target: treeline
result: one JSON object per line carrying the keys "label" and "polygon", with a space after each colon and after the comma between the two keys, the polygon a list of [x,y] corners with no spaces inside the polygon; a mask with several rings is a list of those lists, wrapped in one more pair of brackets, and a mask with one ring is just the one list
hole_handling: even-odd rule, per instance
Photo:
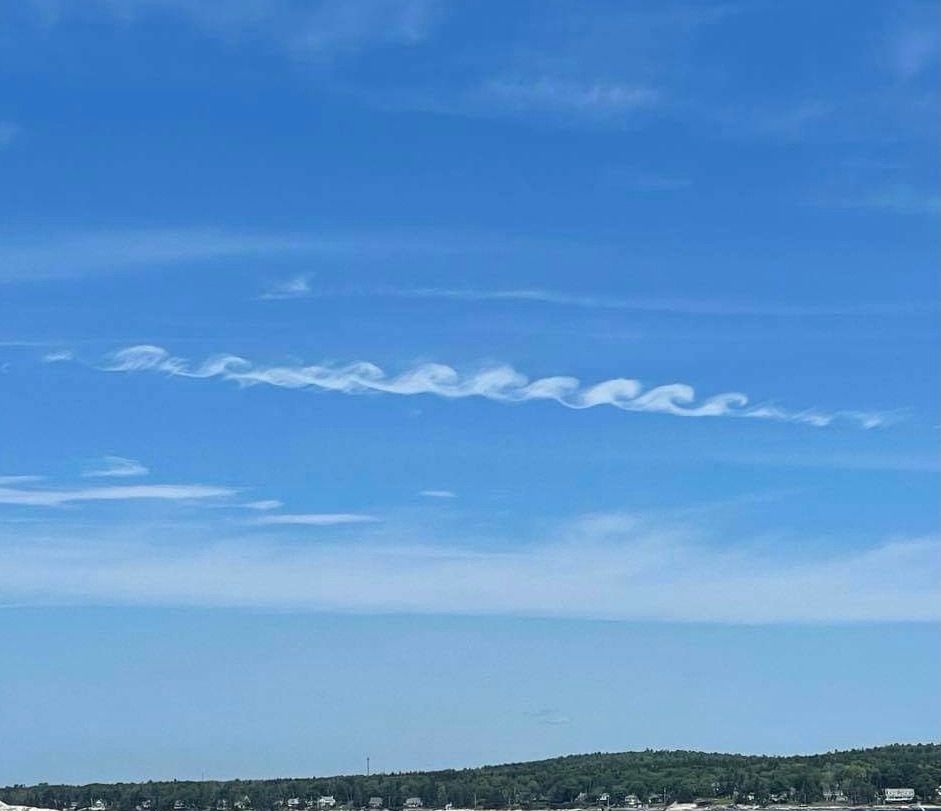
{"label": "treeline", "polygon": [[0,789],[0,799],[8,803],[65,809],[91,807],[98,800],[114,811],[194,809],[253,809],[257,811],[295,807],[316,802],[321,796],[334,796],[339,807],[362,808],[373,798],[381,798],[384,808],[401,808],[408,797],[419,797],[429,807],[529,808],[589,805],[609,794],[606,804],[619,805],[632,794],[643,803],[687,802],[697,800],[765,804],[780,802],[812,803],[837,798],[852,805],[877,802],[886,787],[913,788],[921,801],[933,801],[941,779],[941,745],[924,744],[889,746],[806,756],[774,757],[676,751],[652,751],[568,756],[540,761],[459,770],[285,779],[214,781],[175,781],[107,784],[14,786]]}

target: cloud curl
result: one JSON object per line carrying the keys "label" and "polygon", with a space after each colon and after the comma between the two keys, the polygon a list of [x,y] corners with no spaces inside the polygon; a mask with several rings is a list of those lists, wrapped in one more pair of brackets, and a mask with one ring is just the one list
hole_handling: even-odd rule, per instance
{"label": "cloud curl", "polygon": [[266,385],[290,389],[310,389],[351,394],[377,393],[402,396],[433,395],[448,399],[475,397],[511,404],[542,400],[553,401],[567,408],[579,410],[605,405],[629,412],[659,413],[682,417],[735,417],[801,423],[822,427],[841,420],[866,428],[876,427],[888,422],[885,414],[855,410],[829,411],[810,409],[793,411],[771,404],[751,405],[748,396],[739,392],[726,392],[699,399],[693,386],[683,383],[673,383],[647,388],[637,379],[615,378],[584,386],[577,377],[553,376],[533,380],[506,364],[488,366],[469,373],[462,373],[450,366],[438,363],[422,363],[397,375],[390,375],[374,363],[360,362],[340,366],[324,365],[257,366],[237,355],[215,355],[196,365],[154,345],[136,345],[114,352],[100,368],[112,372],[158,372],[172,376],[197,379],[218,378],[243,386]]}

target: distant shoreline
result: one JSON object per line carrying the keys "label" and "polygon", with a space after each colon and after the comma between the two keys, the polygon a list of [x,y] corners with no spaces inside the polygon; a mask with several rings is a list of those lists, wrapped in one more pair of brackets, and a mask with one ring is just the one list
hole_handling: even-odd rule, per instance
{"label": "distant shoreline", "polygon": [[[741,805],[672,803],[665,805],[620,806],[566,806],[564,811],[690,811],[695,808],[705,811],[719,811],[726,809],[737,811],[756,811],[757,809],[777,811],[941,811],[941,805],[926,803],[886,804],[795,804]],[[475,807],[422,807],[421,811],[508,811],[505,807],[479,805]],[[24,805],[11,805],[0,800],[0,811],[61,811],[61,809]],[[527,807],[526,811],[561,811],[559,806],[546,806],[544,807]],[[83,807],[73,811],[96,811],[91,807]],[[212,811],[212,809],[198,809],[195,811]],[[389,811],[389,809],[379,809],[379,811]]]}
{"label": "distant shoreline", "polygon": [[894,744],[880,747],[794,756],[736,755],[678,750],[652,750],[576,755],[474,768],[263,779],[134,781],[105,783],[16,785],[0,787],[0,798],[11,806],[0,811],[227,811],[534,811],[756,811],[763,808],[784,811],[941,811],[941,744]]}

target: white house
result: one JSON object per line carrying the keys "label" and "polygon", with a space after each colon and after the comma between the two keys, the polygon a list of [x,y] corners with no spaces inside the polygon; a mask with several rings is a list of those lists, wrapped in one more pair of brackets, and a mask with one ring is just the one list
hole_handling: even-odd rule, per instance
{"label": "white house", "polygon": [[915,793],[913,788],[885,788],[884,798],[886,803],[906,803],[913,802],[915,798]]}

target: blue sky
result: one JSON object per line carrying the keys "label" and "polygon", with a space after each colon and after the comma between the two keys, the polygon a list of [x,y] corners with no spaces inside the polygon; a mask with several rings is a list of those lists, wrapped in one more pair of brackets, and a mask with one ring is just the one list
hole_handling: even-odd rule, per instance
{"label": "blue sky", "polygon": [[4,655],[0,728],[19,745],[0,765],[0,782],[320,774],[362,770],[468,765],[585,751],[656,747],[788,752],[937,739],[938,665],[938,7],[933,2],[467,3],[428,0],[0,2],[0,414],[0,640]]}

